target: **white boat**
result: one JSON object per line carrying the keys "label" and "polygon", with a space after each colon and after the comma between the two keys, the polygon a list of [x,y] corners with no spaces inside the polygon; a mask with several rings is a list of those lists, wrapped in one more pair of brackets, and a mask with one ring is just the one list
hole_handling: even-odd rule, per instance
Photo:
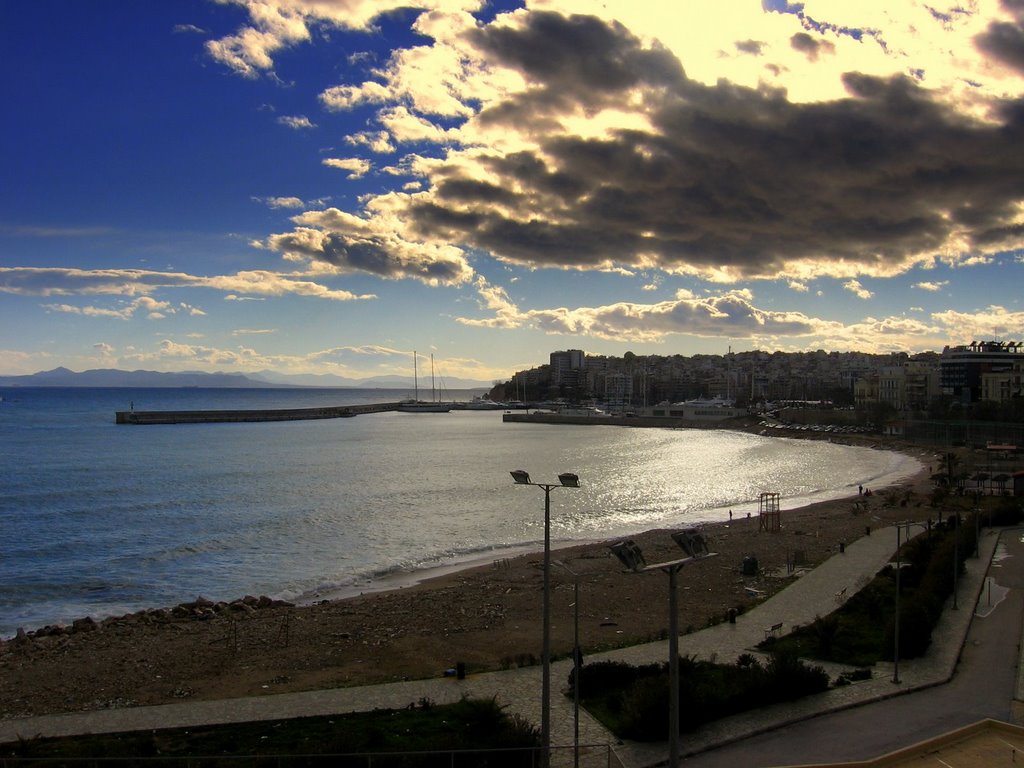
{"label": "white boat", "polygon": [[462,405],[465,410],[499,410],[507,407],[505,404],[496,402],[487,398],[482,398],[477,396]]}
{"label": "white boat", "polygon": [[451,403],[440,402],[436,401],[436,391],[434,386],[433,355],[431,359],[432,401],[423,401],[419,399],[418,388],[418,377],[417,354],[414,350],[414,387],[415,391],[413,399],[401,401],[398,406],[399,411],[405,413],[447,413],[453,408]]}

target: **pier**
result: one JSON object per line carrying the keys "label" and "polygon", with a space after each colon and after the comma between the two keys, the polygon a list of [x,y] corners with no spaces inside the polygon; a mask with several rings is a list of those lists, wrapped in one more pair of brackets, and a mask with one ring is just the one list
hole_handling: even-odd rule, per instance
{"label": "pier", "polygon": [[159,411],[140,411],[132,410],[115,412],[115,420],[117,424],[152,425],[163,424],[236,423],[327,419],[352,417],[363,414],[398,410],[399,402],[308,408],[285,409],[235,410]]}

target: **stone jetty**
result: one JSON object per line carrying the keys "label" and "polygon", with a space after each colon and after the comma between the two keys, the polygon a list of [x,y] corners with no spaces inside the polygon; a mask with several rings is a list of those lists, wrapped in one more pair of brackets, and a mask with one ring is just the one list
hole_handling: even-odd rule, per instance
{"label": "stone jetty", "polygon": [[351,417],[362,414],[398,410],[399,402],[289,409],[225,410],[159,411],[138,411],[133,409],[115,412],[116,423],[141,425],[210,423],[287,421],[340,418]]}

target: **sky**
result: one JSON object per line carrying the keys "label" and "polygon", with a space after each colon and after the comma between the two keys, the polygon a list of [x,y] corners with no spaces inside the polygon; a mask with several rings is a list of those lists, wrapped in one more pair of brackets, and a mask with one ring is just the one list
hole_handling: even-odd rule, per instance
{"label": "sky", "polygon": [[546,362],[551,351],[571,348],[601,355],[725,354],[730,350],[920,352],[978,340],[1024,340],[1024,0],[844,0],[691,2],[687,0],[177,0],[173,2],[8,0],[0,4],[0,374],[25,374],[53,368],[308,373],[355,377],[411,373],[412,353],[433,354],[443,375],[491,381]]}

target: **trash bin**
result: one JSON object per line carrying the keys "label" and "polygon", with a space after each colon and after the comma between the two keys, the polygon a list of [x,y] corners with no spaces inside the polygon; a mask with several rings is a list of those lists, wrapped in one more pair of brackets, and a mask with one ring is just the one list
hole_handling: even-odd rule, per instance
{"label": "trash bin", "polygon": [[463,680],[466,676],[466,668],[464,662],[457,662],[456,667],[456,676],[458,680]]}
{"label": "trash bin", "polygon": [[756,576],[758,572],[758,562],[756,557],[751,556],[747,556],[743,558],[741,569],[742,575],[747,576]]}
{"label": "trash bin", "polygon": [[845,542],[839,542],[839,552],[844,554],[845,550]]}

